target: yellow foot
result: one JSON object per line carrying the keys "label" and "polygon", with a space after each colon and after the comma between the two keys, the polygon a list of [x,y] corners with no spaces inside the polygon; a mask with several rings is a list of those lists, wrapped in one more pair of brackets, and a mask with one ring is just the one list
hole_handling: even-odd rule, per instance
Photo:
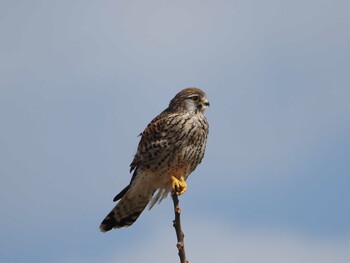
{"label": "yellow foot", "polygon": [[172,179],[171,186],[172,190],[178,195],[180,195],[182,194],[186,191],[187,187],[185,180],[181,177],[181,179],[180,180],[173,176],[172,175]]}

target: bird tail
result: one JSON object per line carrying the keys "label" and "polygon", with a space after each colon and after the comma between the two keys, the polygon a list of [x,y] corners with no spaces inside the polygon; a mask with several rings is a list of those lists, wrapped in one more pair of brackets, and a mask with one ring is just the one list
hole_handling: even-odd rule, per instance
{"label": "bird tail", "polygon": [[106,232],[114,228],[118,228],[131,226],[137,219],[143,211],[151,199],[155,191],[154,189],[150,189],[147,191],[145,191],[141,194],[135,192],[132,186],[128,190],[118,203],[105,218],[102,222],[100,226],[101,232]]}

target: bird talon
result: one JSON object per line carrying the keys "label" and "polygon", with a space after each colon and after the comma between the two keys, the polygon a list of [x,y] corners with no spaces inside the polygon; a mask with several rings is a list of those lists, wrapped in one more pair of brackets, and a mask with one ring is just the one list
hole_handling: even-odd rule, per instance
{"label": "bird talon", "polygon": [[172,179],[171,186],[172,190],[178,195],[182,195],[186,190],[187,189],[187,185],[185,181],[181,176],[181,178],[180,180],[173,176],[172,175]]}

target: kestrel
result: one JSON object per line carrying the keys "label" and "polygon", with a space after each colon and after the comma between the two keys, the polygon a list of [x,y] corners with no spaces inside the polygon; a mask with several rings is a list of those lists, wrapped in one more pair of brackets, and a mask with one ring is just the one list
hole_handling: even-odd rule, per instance
{"label": "kestrel", "polygon": [[120,200],[117,204],[101,223],[100,230],[105,232],[115,228],[127,227],[133,224],[148,204],[150,209],[158,202],[159,203],[172,191],[179,195],[183,194],[187,189],[186,180],[190,173],[194,171],[198,164],[200,164],[204,155],[209,127],[207,120],[203,113],[209,105],[209,103],[204,92],[200,89],[191,87],[181,91],[171,100],[169,105],[166,109],[150,122],[146,128],[140,135],[141,137],[136,154],[130,166],[130,172],[134,172],[129,184],[115,197],[113,201]]}

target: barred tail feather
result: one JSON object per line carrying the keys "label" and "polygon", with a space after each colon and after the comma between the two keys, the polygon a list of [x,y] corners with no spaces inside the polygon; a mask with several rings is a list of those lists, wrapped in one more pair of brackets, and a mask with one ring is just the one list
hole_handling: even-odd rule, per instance
{"label": "barred tail feather", "polygon": [[131,226],[137,219],[143,211],[151,199],[154,192],[154,190],[152,191],[145,194],[147,195],[133,194],[132,192],[128,191],[125,195],[119,202],[104,219],[101,224],[100,227],[101,232],[106,232],[114,228],[118,228]]}

